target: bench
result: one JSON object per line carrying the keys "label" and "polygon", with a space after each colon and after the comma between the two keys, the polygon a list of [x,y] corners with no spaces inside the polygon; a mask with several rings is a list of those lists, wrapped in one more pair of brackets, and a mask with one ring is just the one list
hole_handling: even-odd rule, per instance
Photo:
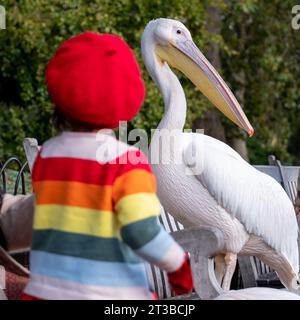
{"label": "bench", "polygon": [[[190,254],[192,268],[195,285],[195,291],[190,297],[174,297],[168,284],[167,275],[156,267],[152,265],[146,264],[146,268],[150,284],[160,299],[211,299],[222,293],[222,289],[218,284],[214,275],[214,265],[211,257],[223,249],[223,237],[221,231],[215,228],[198,228],[186,229],[161,207],[161,212],[160,221],[164,227]],[[266,286],[271,284],[270,279],[274,278],[274,272],[255,257],[239,257],[238,261],[244,288],[260,285],[265,281]],[[270,155],[269,160],[270,166],[254,166],[259,170],[268,174],[279,181],[290,197],[294,202],[297,192],[297,183],[299,167],[294,167],[282,166],[280,162],[274,157]],[[37,140],[28,138],[24,140],[24,146],[29,168],[31,169],[35,158],[39,149]],[[280,280],[274,279],[275,282]]]}
{"label": "bench", "polygon": [[[262,262],[257,258],[252,256],[238,256],[238,262],[239,270],[242,278],[243,288],[246,288],[260,286],[264,286],[276,288],[284,288],[281,283],[274,270],[273,270]],[[279,182],[287,193],[294,204],[297,193],[298,176],[300,167],[294,166],[282,166],[281,162],[271,155],[268,158],[269,165],[258,165],[253,167],[271,176]],[[168,232],[174,232],[178,230],[182,230],[183,226],[179,223],[169,214],[162,209],[161,216],[161,221],[163,225]],[[154,271],[156,274],[155,290],[160,293],[160,297],[167,298],[170,296],[170,292],[165,288],[166,276],[158,269]],[[300,249],[300,243],[298,238],[299,247]]]}
{"label": "bench", "polygon": [[[284,288],[281,283],[274,270],[273,270],[258,259],[258,258],[251,256],[238,256],[238,264],[240,272],[242,278],[243,288],[246,288],[259,286],[279,288]],[[271,176],[279,182],[287,193],[293,203],[295,203],[297,192],[298,176],[300,167],[294,166],[282,166],[281,162],[273,156],[269,156],[268,161],[270,165],[258,165],[253,167]],[[174,232],[178,230],[182,230],[183,226],[179,223],[170,215],[162,209],[161,216],[161,222],[168,232]],[[166,277],[160,270],[155,270],[157,278],[160,273],[160,280],[156,280],[155,286],[155,290],[161,294],[161,297],[167,298],[170,296],[170,292],[165,287]],[[298,239],[300,249],[300,239]]]}

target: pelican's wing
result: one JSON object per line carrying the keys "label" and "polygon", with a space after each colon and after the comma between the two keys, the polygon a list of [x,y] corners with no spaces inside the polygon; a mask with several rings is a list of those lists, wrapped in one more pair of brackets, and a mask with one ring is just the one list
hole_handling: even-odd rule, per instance
{"label": "pelican's wing", "polygon": [[[298,228],[293,206],[285,191],[277,181],[271,177],[259,171],[250,165],[245,161],[232,149],[227,145],[211,137],[201,134],[190,134],[189,142],[186,146],[184,152],[184,160],[196,177],[208,191],[221,207],[222,207],[230,214],[242,222],[248,232],[260,236],[273,248],[285,254],[293,266],[298,266],[298,248],[297,244]],[[195,155],[198,156],[198,167],[196,168],[190,165],[195,163]]]}

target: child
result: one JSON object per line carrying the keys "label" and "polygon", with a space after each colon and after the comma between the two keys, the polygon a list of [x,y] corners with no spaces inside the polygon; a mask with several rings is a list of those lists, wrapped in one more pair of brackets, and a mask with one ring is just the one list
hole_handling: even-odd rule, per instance
{"label": "child", "polygon": [[34,165],[32,177],[36,201],[32,248],[30,260],[31,276],[22,299],[151,299],[143,259],[168,272],[170,285],[177,294],[190,293],[192,289],[191,270],[185,253],[162,228],[158,221],[160,205],[155,193],[155,178],[143,154],[136,149],[118,141],[113,137],[96,131],[105,128],[117,128],[119,121],[130,121],[138,111],[144,99],[144,86],[137,63],[132,52],[126,43],[118,37],[113,35],[86,32],[66,41],[58,50],[47,66],[46,79],[49,93],[59,113],[68,123],[71,129],[49,140],[43,145]]}

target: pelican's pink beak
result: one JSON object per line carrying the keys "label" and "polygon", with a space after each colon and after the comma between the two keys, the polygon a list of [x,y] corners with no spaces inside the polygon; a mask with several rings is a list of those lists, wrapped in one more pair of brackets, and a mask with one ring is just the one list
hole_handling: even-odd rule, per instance
{"label": "pelican's pink beak", "polygon": [[216,107],[232,121],[247,132],[251,137],[254,133],[254,130],[237,100],[234,95],[225,82],[211,64],[197,47],[191,39],[170,44],[169,46],[162,46],[158,45],[156,48],[156,52],[162,61],[165,61],[173,67],[184,73],[195,85],[210,101]]}

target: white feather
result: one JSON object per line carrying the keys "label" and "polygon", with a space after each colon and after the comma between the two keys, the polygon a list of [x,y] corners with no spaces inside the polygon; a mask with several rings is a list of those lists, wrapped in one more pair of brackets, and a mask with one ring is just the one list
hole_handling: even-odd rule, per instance
{"label": "white feather", "polygon": [[227,145],[211,137],[201,134],[189,134],[190,143],[185,150],[185,157],[187,162],[190,154],[189,150],[192,148],[201,158],[199,161],[203,167],[201,174],[195,175],[216,201],[222,207],[229,213],[241,221],[249,233],[262,237],[264,241],[277,251],[283,253],[293,267],[296,272],[299,269],[297,240],[298,234],[298,228],[294,208],[288,196],[280,184],[273,178],[259,171],[242,159],[238,153],[237,153]]}

